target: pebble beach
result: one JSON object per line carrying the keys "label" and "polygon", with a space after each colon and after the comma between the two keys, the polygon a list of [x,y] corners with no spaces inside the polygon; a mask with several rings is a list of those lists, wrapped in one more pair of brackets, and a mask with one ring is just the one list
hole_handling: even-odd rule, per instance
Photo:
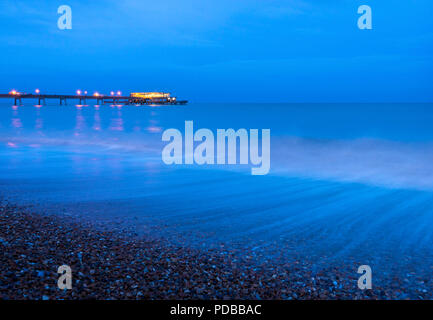
{"label": "pebble beach", "polygon": [[[75,218],[37,213],[23,207],[18,207],[3,201],[0,210],[0,299],[34,299],[38,300],[65,299],[248,299],[381,299],[398,298],[397,292],[376,286],[373,290],[359,290],[356,286],[357,277],[339,273],[334,270],[312,272],[313,268],[305,261],[270,262],[265,259],[260,263],[251,258],[251,252],[230,251],[226,248],[203,250],[171,245],[163,240],[137,235],[131,230],[111,230],[106,226],[97,226],[93,222],[79,220]],[[65,263],[72,268],[72,290],[58,289],[57,284],[57,268]]]}

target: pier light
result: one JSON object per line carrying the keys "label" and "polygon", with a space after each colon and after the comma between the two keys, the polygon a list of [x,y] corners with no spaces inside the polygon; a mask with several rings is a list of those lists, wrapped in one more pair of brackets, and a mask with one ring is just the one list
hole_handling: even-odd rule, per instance
{"label": "pier light", "polygon": [[76,91],[77,95],[81,95],[81,90],[78,90]]}
{"label": "pier light", "polygon": [[100,95],[97,91],[96,93],[95,91],[94,96],[98,97]]}
{"label": "pier light", "polygon": [[41,90],[37,89],[35,90],[36,94],[39,94],[41,92],[39,91]]}
{"label": "pier light", "polygon": [[86,91],[84,91],[84,93],[86,96],[88,92]]}
{"label": "pier light", "polygon": [[114,95],[114,91],[111,91],[110,94],[113,95]]}
{"label": "pier light", "polygon": [[121,95],[121,91],[117,91],[117,95],[120,96]]}
{"label": "pier light", "polygon": [[16,90],[13,90],[9,92],[9,94],[16,95],[18,94]]}

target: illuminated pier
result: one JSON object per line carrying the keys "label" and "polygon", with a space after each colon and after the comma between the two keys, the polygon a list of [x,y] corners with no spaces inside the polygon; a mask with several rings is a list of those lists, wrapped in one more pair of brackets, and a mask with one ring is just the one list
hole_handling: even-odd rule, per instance
{"label": "illuminated pier", "polygon": [[83,95],[79,89],[76,95],[46,94],[40,94],[38,88],[35,94],[23,93],[13,90],[7,94],[0,94],[0,98],[7,98],[14,99],[14,105],[23,105],[23,99],[34,99],[38,101],[38,105],[46,104],[46,99],[55,99],[59,101],[60,105],[67,105],[67,101],[70,100],[78,101],[78,105],[85,105],[89,99],[96,102],[97,105],[109,104],[128,105],[132,104],[135,105],[149,105],[153,104],[164,105],[185,105],[189,101],[183,100],[178,100],[174,97],[171,97],[169,93],[155,92],[132,93],[128,96],[122,96],[118,91],[116,96],[113,91],[110,95],[106,95],[95,93],[92,95],[87,95],[87,92]]}

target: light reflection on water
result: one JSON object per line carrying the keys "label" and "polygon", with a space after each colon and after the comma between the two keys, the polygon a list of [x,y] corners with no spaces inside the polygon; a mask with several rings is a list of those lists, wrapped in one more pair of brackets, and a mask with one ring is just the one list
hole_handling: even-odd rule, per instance
{"label": "light reflection on water", "polygon": [[[403,263],[408,257],[418,257],[428,269],[433,243],[433,126],[433,105],[243,105],[193,104],[185,107],[101,106],[43,106],[39,108],[0,106],[0,189],[2,193],[22,202],[38,203],[49,210],[100,217],[122,217],[133,220],[138,229],[153,226],[165,237],[208,246],[223,242],[265,246],[277,243],[285,248],[284,243],[319,263],[331,258],[352,257],[367,258],[378,265]],[[249,170],[220,167],[166,167],[161,160],[161,132],[168,128],[184,128],[184,120],[193,120],[195,128],[248,128],[271,128],[271,174],[267,176],[250,176]]]}

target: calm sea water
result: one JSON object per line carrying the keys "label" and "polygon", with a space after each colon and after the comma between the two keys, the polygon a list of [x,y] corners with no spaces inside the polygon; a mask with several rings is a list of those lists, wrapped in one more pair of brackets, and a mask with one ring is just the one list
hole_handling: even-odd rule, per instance
{"label": "calm sea water", "polygon": [[[274,253],[279,250],[309,259],[318,266],[338,260],[353,259],[362,263],[375,265],[384,274],[388,268],[397,267],[405,275],[412,272],[425,276],[432,273],[433,221],[433,105],[414,104],[192,104],[185,106],[34,106],[29,104],[17,107],[1,101],[0,110],[0,193],[12,200],[56,213],[73,214],[111,221],[114,227],[120,223],[133,224],[139,231],[150,232],[181,244],[208,248],[220,245],[271,248]],[[166,128],[177,128],[183,131],[185,120],[193,120],[195,129],[208,128],[216,132],[217,128],[271,129],[271,170],[267,176],[251,176],[249,166],[167,166],[161,161],[162,133]]]}

